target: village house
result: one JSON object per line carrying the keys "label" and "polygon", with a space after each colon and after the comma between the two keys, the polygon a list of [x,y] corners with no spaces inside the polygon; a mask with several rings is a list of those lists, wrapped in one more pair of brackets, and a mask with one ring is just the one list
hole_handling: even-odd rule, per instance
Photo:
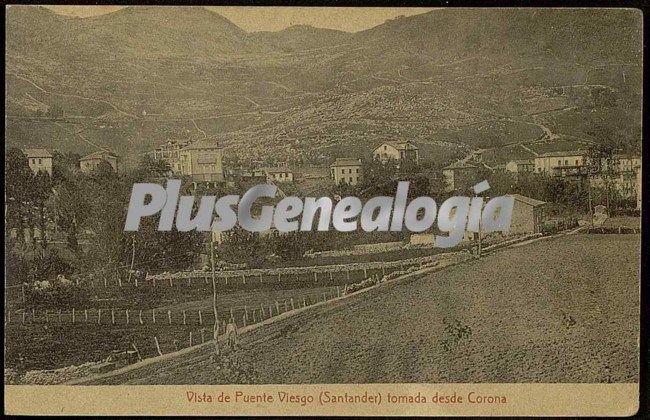
{"label": "village house", "polygon": [[465,163],[455,163],[443,168],[443,174],[446,184],[445,192],[450,192],[456,190],[460,190],[472,187],[475,183],[479,181],[477,178],[479,169],[477,166]]}
{"label": "village house", "polygon": [[267,182],[274,182],[272,183],[281,182],[279,183],[288,182],[294,182],[294,174],[292,170],[287,167],[263,167],[257,169],[252,172],[255,177],[260,177],[264,176]]}
{"label": "village house", "polygon": [[169,141],[154,150],[154,159],[168,162],[173,172],[191,177],[196,182],[222,182],[224,178],[221,149],[216,142],[207,140],[200,140],[193,142],[189,142]]}
{"label": "village house", "polygon": [[637,181],[637,174],[641,169],[641,158],[633,156],[617,154],[608,159],[601,159],[599,171],[590,178],[592,187],[596,187],[605,188],[609,187],[614,189],[620,196],[627,199],[636,197],[637,199],[642,193]]}
{"label": "village house", "polygon": [[535,157],[534,167],[536,173],[542,173],[550,176],[573,177],[578,177],[582,175],[584,167],[586,163],[586,158],[587,152],[583,150],[577,150],[573,151],[556,151],[544,153]]}
{"label": "village house", "polygon": [[181,174],[189,176],[196,182],[222,182],[224,178],[222,162],[222,154],[221,149],[216,142],[207,140],[198,140],[185,146],[180,150],[179,157],[179,168]]}
{"label": "village house", "polygon": [[527,197],[519,194],[509,195],[515,198],[509,234],[527,234],[540,233],[545,217],[545,212],[546,202]]}
{"label": "village house", "polygon": [[179,173],[181,172],[180,167],[180,158],[181,150],[188,145],[188,142],[177,141],[173,140],[168,140],[168,141],[154,150],[153,157],[156,160],[163,160],[169,163],[172,170]]}
{"label": "village house", "polygon": [[522,173],[533,172],[535,167],[534,161],[530,159],[524,159],[520,160],[513,160],[508,162],[505,166],[505,170],[509,172],[517,174]]}
{"label": "village house", "polygon": [[28,164],[33,173],[36,174],[40,171],[43,171],[47,173],[51,176],[52,175],[53,159],[51,153],[45,149],[41,148],[28,148],[23,150],[24,155],[28,158]]}
{"label": "village house", "polygon": [[337,158],[330,166],[330,171],[331,177],[337,185],[342,183],[346,183],[350,185],[356,185],[361,181],[363,169],[362,163],[360,159],[348,158]]}
{"label": "village house", "polygon": [[385,163],[392,159],[401,164],[419,164],[419,148],[411,141],[406,140],[397,142],[391,141],[385,142],[376,147],[373,151],[373,158]]}
{"label": "village house", "polygon": [[112,167],[113,171],[118,172],[118,161],[119,159],[117,155],[113,153],[106,151],[102,150],[90,154],[85,156],[80,159],[80,168],[82,172],[86,173],[90,172],[94,170],[98,167],[101,162],[106,162]]}

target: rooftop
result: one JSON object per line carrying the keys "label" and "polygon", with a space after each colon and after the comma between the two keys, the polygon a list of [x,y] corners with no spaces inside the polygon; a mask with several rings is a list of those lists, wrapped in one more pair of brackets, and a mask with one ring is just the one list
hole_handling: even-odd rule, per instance
{"label": "rooftop", "polygon": [[27,158],[50,158],[52,157],[51,153],[47,150],[43,148],[25,148],[27,149],[23,149],[23,153],[25,154]]}
{"label": "rooftop", "polygon": [[381,145],[388,144],[398,150],[415,150],[419,149],[414,143],[408,140],[403,140],[405,141],[387,141],[383,142],[376,147],[375,149],[379,148]]}
{"label": "rooftop", "polygon": [[546,202],[535,199],[518,194],[510,194],[508,195],[514,197],[516,201],[519,201],[532,206],[535,207],[540,206],[546,204]]}
{"label": "rooftop", "polygon": [[330,166],[334,167],[343,166],[360,166],[363,164],[362,163],[360,159],[350,158],[337,158]]}
{"label": "rooftop", "polygon": [[87,155],[81,158],[80,160],[99,159],[103,159],[107,156],[109,156],[117,158],[118,156],[114,153],[102,150],[100,150]]}
{"label": "rooftop", "polygon": [[291,172],[293,171],[289,168],[285,166],[286,167],[262,167],[257,169],[256,171],[262,171],[268,173],[280,173]]}
{"label": "rooftop", "polygon": [[203,140],[199,140],[191,143],[184,147],[183,150],[209,149],[220,149],[220,148],[217,142],[205,139]]}
{"label": "rooftop", "polygon": [[539,155],[539,157],[555,157],[576,156],[582,156],[587,154],[587,150],[570,150],[566,151],[553,151],[544,153]]}
{"label": "rooftop", "polygon": [[471,164],[460,162],[456,162],[445,167],[442,169],[468,169],[477,168],[477,166]]}

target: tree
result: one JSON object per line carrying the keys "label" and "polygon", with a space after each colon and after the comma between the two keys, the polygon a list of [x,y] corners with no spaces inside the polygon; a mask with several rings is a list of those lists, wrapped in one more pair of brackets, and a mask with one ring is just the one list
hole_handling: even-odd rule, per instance
{"label": "tree", "polygon": [[[25,237],[24,232],[30,209],[30,194],[32,187],[32,182],[33,174],[29,166],[27,158],[19,148],[10,148],[6,151],[5,160],[5,175],[6,213],[6,229],[16,228],[23,239]],[[7,237],[7,231],[4,236]]]}

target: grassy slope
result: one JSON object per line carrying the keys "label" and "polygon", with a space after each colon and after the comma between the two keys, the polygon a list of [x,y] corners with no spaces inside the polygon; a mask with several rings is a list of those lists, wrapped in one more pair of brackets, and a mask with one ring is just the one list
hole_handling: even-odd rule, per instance
{"label": "grassy slope", "polygon": [[[632,382],[638,379],[637,349],[639,300],[638,289],[639,235],[576,235],[506,250],[479,261],[454,267],[406,284],[394,284],[338,304],[334,310],[322,310],[278,323],[248,336],[238,357],[255,370],[257,381],[264,383],[464,382]],[[208,351],[110,379],[107,383],[218,383],[222,380],[209,366]],[[471,327],[472,335],[450,351],[443,350],[442,342],[450,338],[444,331],[443,317]],[[297,331],[287,333],[287,324],[298,323]]]}

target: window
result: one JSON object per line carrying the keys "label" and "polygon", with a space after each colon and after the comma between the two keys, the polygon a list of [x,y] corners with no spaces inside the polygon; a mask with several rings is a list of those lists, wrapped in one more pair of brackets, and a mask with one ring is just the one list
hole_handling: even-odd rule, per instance
{"label": "window", "polygon": [[579,165],[579,161],[577,158],[575,161],[575,165],[578,166]]}
{"label": "window", "polygon": [[383,147],[384,150],[387,150],[387,146],[385,144]]}
{"label": "window", "polygon": [[568,166],[568,160],[565,160],[565,166]]}
{"label": "window", "polygon": [[348,171],[349,175],[350,173],[351,175],[352,171],[351,167]]}
{"label": "window", "polygon": [[341,169],[341,174],[344,174],[345,173],[345,169]]}
{"label": "window", "polygon": [[561,166],[561,160],[558,160],[557,163],[558,166]]}
{"label": "window", "polygon": [[352,183],[353,182],[353,178],[351,177],[349,177],[349,182]]}
{"label": "window", "polygon": [[356,170],[357,175],[358,174],[360,170],[359,169],[358,167]]}
{"label": "window", "polygon": [[38,164],[41,165],[42,163],[42,159],[39,158],[38,160]]}

